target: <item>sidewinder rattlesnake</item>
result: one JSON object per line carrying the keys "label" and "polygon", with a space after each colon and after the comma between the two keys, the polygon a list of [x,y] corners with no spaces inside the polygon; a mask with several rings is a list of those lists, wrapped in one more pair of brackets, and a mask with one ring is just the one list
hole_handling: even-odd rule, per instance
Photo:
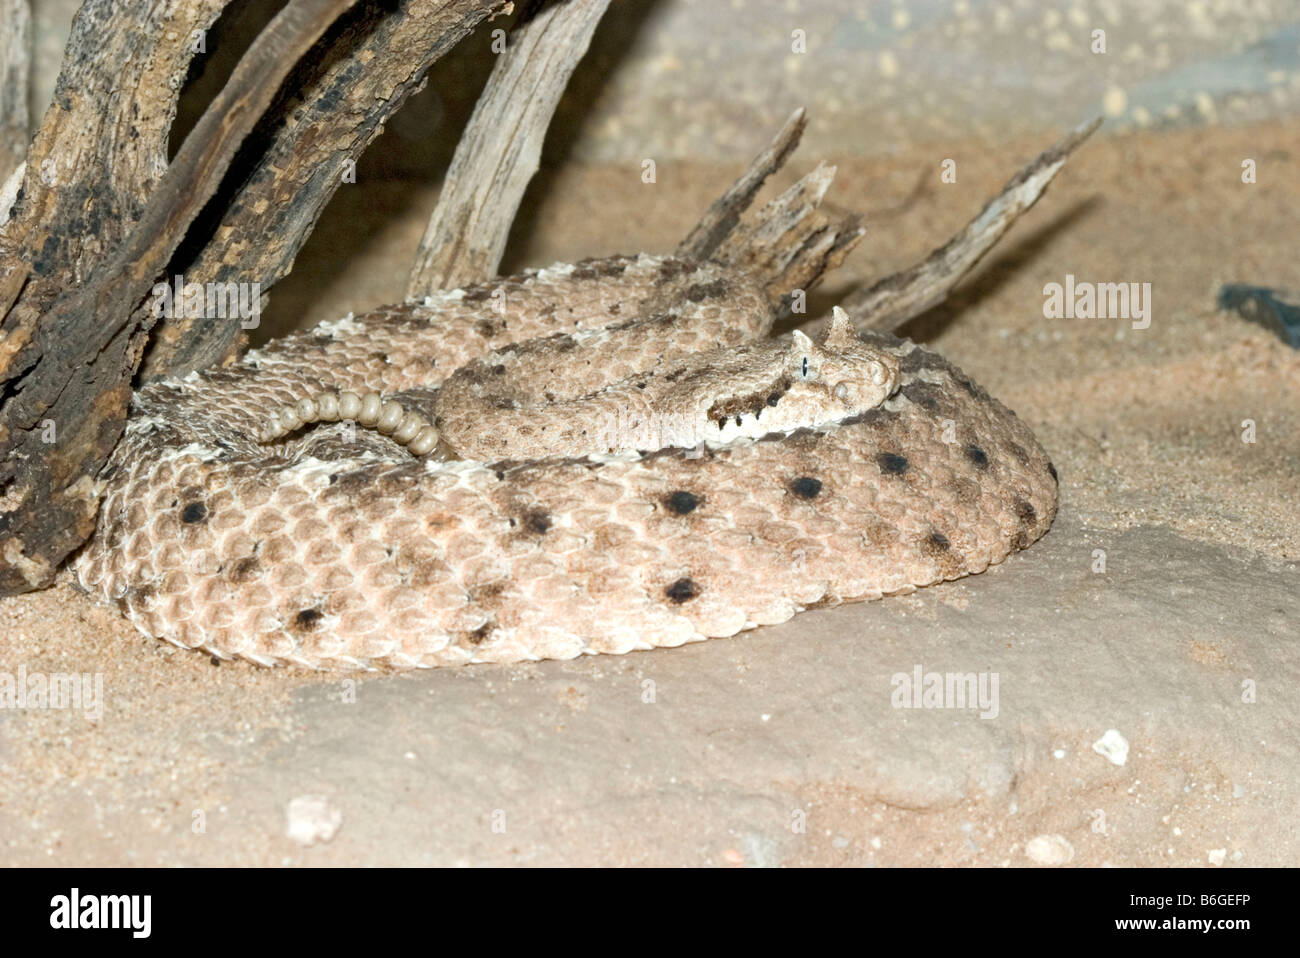
{"label": "sidewinder rattlesnake", "polygon": [[[137,394],[128,428],[104,475],[106,494],[95,535],[74,564],[82,587],[120,605],[141,631],[178,645],[267,665],[398,669],[553,658],[671,646],[785,621],[801,610],[904,592],[985,569],[1044,534],[1057,510],[1056,473],[1028,427],[957,369],[929,350],[883,333],[854,334],[840,316],[820,342],[768,340],[774,313],[761,285],[731,267],[640,255],[552,267],[332,322],[287,337],[228,366],[148,386]],[[366,393],[382,393],[388,413],[372,398],[358,422],[312,422],[357,412]]]}

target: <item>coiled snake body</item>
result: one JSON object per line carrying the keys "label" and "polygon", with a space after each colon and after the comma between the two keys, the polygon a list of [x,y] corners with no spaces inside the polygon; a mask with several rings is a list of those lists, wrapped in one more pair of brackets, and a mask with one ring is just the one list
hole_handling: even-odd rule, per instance
{"label": "coiled snake body", "polygon": [[[552,658],[676,645],[786,620],[803,609],[894,594],[982,570],[1043,535],[1056,512],[1056,474],[1029,429],[939,355],[886,334],[854,335],[838,320],[820,342],[767,340],[774,315],[761,286],[732,268],[642,255],[559,266],[319,325],[225,367],[145,387],[104,478],[107,492],[95,536],[75,562],[82,587],[119,604],[142,632],[182,646],[261,663],[346,668],[408,668]],[[312,422],[339,418],[338,395],[380,393],[396,411],[383,423],[377,406],[353,422]]]}

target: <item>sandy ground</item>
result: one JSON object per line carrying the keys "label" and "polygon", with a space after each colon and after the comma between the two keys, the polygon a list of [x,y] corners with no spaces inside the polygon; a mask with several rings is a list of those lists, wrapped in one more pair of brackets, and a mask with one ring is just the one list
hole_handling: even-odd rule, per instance
{"label": "sandy ground", "polygon": [[[1300,128],[1272,125],[1102,137],[1084,147],[1045,196],[951,300],[907,330],[944,353],[1032,424],[1061,474],[1062,512],[1046,539],[988,573],[906,597],[801,615],[786,625],[683,649],[529,665],[357,679],[222,664],[148,640],[68,585],[0,603],[0,672],[102,674],[103,715],[55,709],[0,710],[0,860],[8,864],[930,864],[1296,864],[1300,842],[1291,826],[1300,808],[1300,356],[1266,331],[1213,308],[1218,285],[1231,281],[1298,287],[1292,206],[1300,176]],[[942,143],[880,159],[841,159],[832,200],[865,215],[869,236],[810,303],[814,316],[854,286],[909,264],[960,226],[1048,137],[1010,144]],[[621,251],[668,251],[737,168],[663,163],[652,186],[629,164],[544,168],[525,201],[506,269]],[[359,184],[340,193],[265,318],[266,333],[394,300],[436,191],[417,183],[369,182],[363,162]],[[1151,328],[1136,331],[1127,319],[1045,319],[1043,284],[1077,280],[1152,283]],[[921,670],[998,676],[997,710],[894,708],[895,676]],[[323,795],[327,811],[296,824],[341,822],[332,836],[306,848],[286,836],[290,801]],[[1130,744],[1125,764],[1115,764],[1092,747],[1111,728]],[[958,183],[939,183],[939,161],[957,160]],[[1258,184],[1240,183],[1242,159],[1258,161]],[[820,158],[798,155],[782,186]]]}

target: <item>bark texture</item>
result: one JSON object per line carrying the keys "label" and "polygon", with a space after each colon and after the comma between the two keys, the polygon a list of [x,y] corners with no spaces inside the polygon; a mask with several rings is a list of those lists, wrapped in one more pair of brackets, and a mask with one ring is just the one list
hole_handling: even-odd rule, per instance
{"label": "bark texture", "polygon": [[[359,3],[355,0],[291,0],[257,39],[169,166],[167,140],[198,37],[222,13],[226,0],[188,0],[167,4],[133,4],[88,0],[76,17],[52,104],[32,144],[10,218],[0,231],[0,486],[0,595],[47,585],[60,563],[93,530],[99,495],[97,477],[124,426],[130,394],[155,319],[147,296],[156,282],[179,270],[189,282],[258,282],[264,290],[285,275],[341,178],[341,167],[380,133],[387,117],[419,86],[425,68],[502,3],[493,0],[408,0],[396,3]],[[162,321],[144,376],[176,375],[227,356],[239,333],[238,317],[222,320],[183,318]]]}

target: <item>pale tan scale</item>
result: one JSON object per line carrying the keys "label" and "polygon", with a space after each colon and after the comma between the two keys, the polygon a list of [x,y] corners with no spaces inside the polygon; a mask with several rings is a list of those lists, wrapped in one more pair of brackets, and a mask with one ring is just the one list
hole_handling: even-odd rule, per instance
{"label": "pale tan scale", "polygon": [[83,587],[120,605],[143,632],[180,645],[267,665],[397,669],[549,658],[677,645],[783,621],[808,607],[877,598],[985,569],[1044,534],[1056,512],[1056,480],[1029,428],[940,356],[884,334],[854,336],[838,315],[822,339],[767,340],[773,318],[762,284],[726,267],[638,255],[557,267],[321,325],[186,381],[155,383],[139,392],[127,431],[112,460],[96,533],[75,564]]}
{"label": "pale tan scale", "polygon": [[361,425],[368,427],[376,427],[382,413],[383,404],[379,393],[371,392],[363,396],[357,418]]}
{"label": "pale tan scale", "polygon": [[345,391],[340,394],[338,402],[339,412],[339,418],[344,419],[353,420],[359,416],[361,408],[361,399],[355,392]]}
{"label": "pale tan scale", "polygon": [[280,439],[304,426],[319,422],[330,422],[352,418],[342,414],[347,412],[358,418],[361,425],[373,428],[382,435],[389,435],[395,442],[408,447],[414,455],[426,455],[438,445],[439,433],[424,417],[391,400],[386,401],[377,393],[369,393],[363,398],[354,394],[329,391],[316,393],[292,406],[286,406],[275,412],[263,422],[257,433],[260,442],[267,443]]}

